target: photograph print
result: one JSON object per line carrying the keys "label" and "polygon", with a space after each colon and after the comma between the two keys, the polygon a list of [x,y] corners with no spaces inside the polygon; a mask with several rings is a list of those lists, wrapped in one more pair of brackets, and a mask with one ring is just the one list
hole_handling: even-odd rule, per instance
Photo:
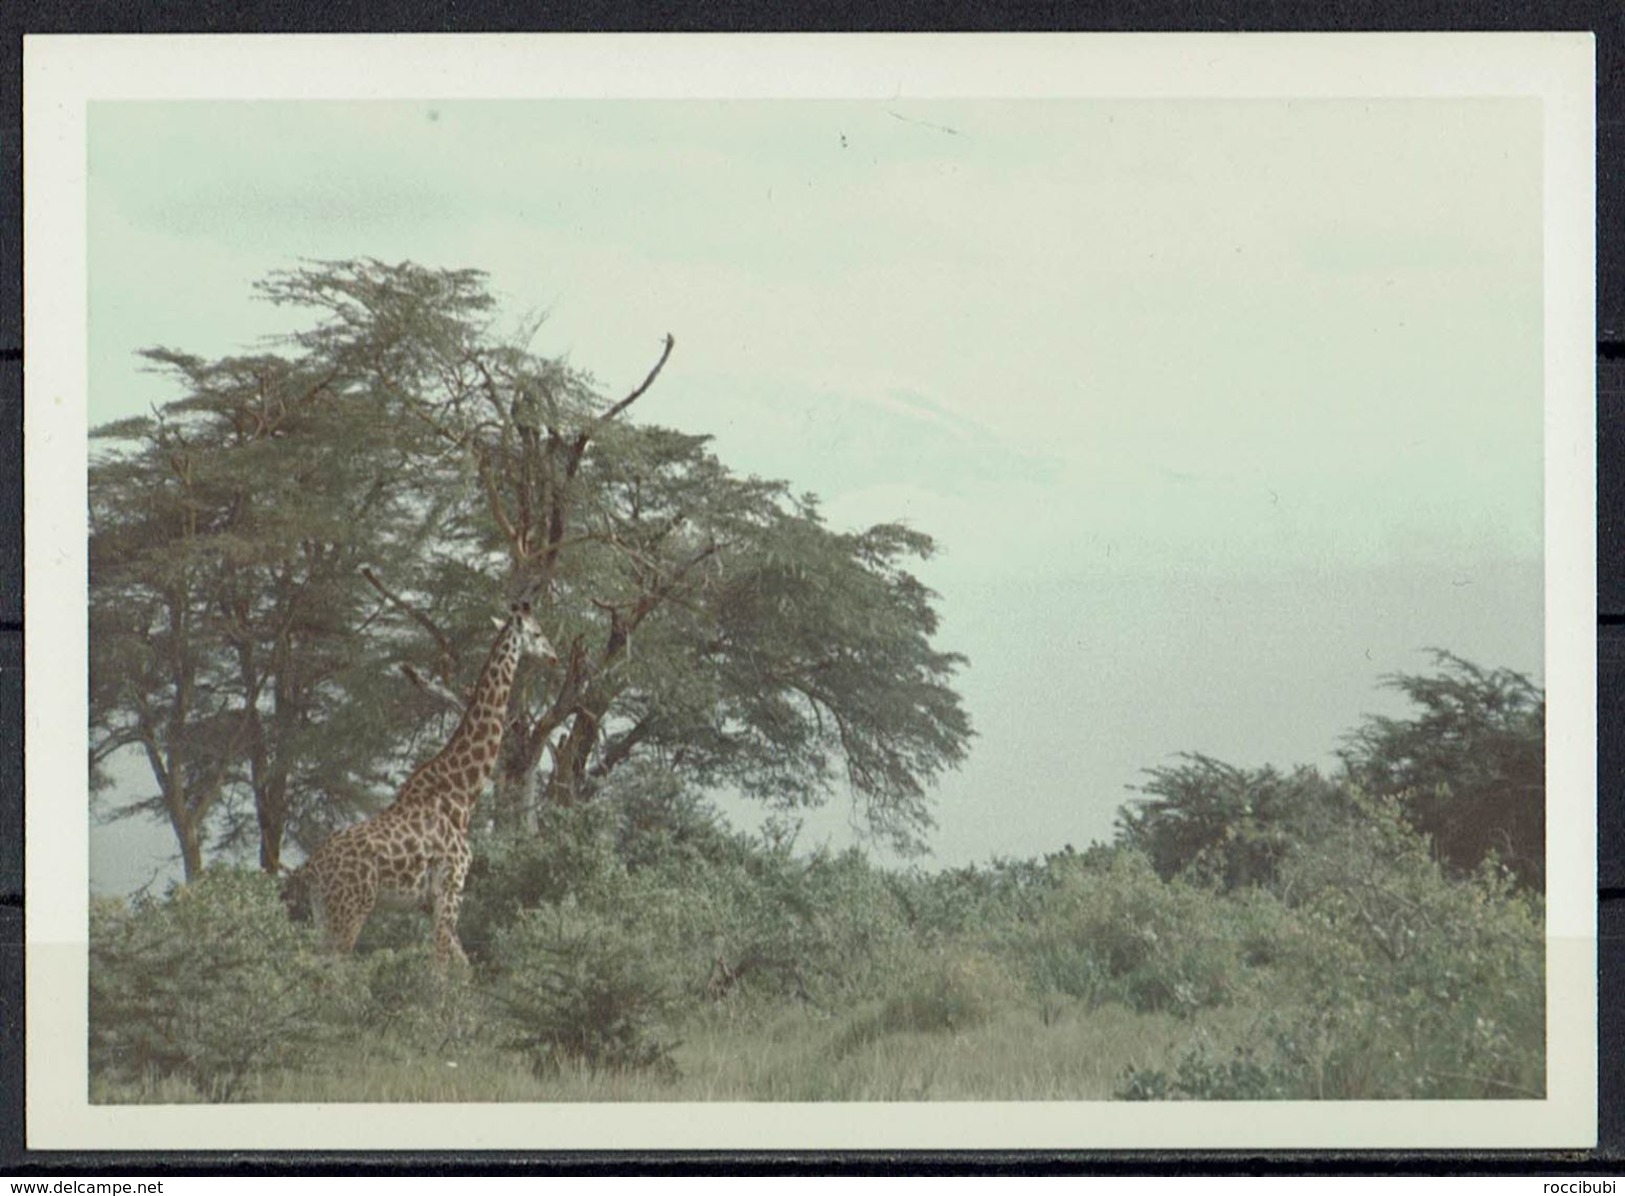
{"label": "photograph print", "polygon": [[[78,759],[85,1106],[110,1118],[177,1106],[642,1106],[895,1104],[898,1108],[1099,1102],[1120,1119],[1241,1101],[1281,1115],[1429,1101],[1473,1119],[1553,1101],[1551,920],[1559,858],[1547,696],[1577,672],[1555,660],[1552,438],[1587,423],[1589,392],[1553,392],[1551,115],[1538,94],[1049,92],[707,88],[673,94],[277,93],[88,98],[83,104],[83,372],[82,475],[86,755]],[[1590,817],[1590,792],[1569,783],[1567,829]]]}

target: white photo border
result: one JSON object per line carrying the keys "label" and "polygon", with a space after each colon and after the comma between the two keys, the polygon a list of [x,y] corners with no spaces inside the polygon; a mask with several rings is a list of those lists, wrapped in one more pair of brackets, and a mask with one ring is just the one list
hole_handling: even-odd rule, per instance
{"label": "white photo border", "polygon": [[[27,846],[27,1145],[32,1149],[430,1150],[915,1149],[1479,1149],[1591,1147],[1596,1137],[1594,242],[1594,66],[1590,34],[467,35],[45,36],[25,39],[25,430]],[[1531,97],[1544,105],[1546,678],[1548,701],[1548,1098],[1538,1101],[1172,1103],[1086,1102],[836,1104],[274,1105],[93,1106],[87,1096],[86,496],[87,394],[86,112],[92,101],[255,99],[529,99],[546,98],[1188,98]]]}

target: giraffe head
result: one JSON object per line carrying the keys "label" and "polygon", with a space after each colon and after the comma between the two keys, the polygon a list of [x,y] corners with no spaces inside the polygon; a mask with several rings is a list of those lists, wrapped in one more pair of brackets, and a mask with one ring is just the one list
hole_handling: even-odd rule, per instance
{"label": "giraffe head", "polygon": [[557,660],[556,652],[542,631],[534,616],[529,599],[522,599],[511,604],[509,618],[506,625],[511,629],[516,642],[518,655],[522,657],[527,656],[543,660]]}

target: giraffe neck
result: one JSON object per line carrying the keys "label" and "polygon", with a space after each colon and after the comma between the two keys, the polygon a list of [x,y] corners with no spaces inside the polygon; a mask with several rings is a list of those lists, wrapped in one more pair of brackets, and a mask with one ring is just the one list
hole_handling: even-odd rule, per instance
{"label": "giraffe neck", "polygon": [[518,640],[514,627],[510,624],[499,637],[478,679],[464,715],[447,744],[435,758],[452,784],[440,791],[465,813],[470,812],[494,770],[507,715],[507,705],[519,659]]}

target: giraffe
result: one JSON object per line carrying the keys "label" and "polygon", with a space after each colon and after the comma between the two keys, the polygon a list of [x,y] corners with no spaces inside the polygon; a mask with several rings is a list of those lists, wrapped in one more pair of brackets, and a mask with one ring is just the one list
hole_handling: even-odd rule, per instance
{"label": "giraffe", "polygon": [[330,947],[341,954],[350,952],[376,904],[427,908],[433,914],[435,958],[443,964],[452,956],[467,962],[455,930],[462,892],[471,857],[467,836],[474,808],[495,767],[505,724],[508,698],[521,657],[557,658],[533,617],[529,601],[514,602],[479,677],[460,723],[442,750],[411,773],[391,805],[370,819],[336,832],[317,848],[298,874],[318,924],[324,928]]}

